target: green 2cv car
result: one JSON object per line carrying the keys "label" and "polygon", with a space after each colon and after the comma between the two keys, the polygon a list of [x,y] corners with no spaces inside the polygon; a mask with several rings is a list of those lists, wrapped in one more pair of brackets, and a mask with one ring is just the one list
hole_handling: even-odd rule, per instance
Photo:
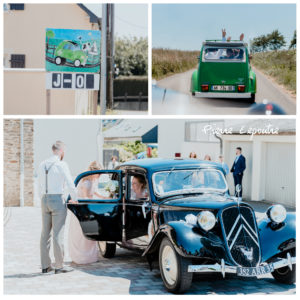
{"label": "green 2cv car", "polygon": [[226,42],[218,41],[204,41],[200,54],[199,59],[198,69],[193,72],[191,83],[191,91],[193,96],[207,98],[244,98],[249,99],[249,102],[255,102],[256,84],[256,76],[251,67],[249,61],[249,55],[247,45],[246,43],[239,41]]}
{"label": "green 2cv car", "polygon": [[58,65],[63,65],[65,64],[67,60],[74,64],[75,67],[79,67],[82,65],[83,67],[86,63],[88,57],[84,51],[83,51],[78,43],[71,41],[66,40],[61,42],[58,46],[55,51],[55,63]]}

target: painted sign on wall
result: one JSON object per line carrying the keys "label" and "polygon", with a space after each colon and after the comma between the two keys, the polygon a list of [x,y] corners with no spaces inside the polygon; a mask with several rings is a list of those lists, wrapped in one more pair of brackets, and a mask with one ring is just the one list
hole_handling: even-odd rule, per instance
{"label": "painted sign on wall", "polygon": [[46,61],[46,72],[76,72],[99,73],[100,69],[100,45],[101,33],[97,30],[84,30],[62,29],[54,29],[46,28],[46,35],[45,53]]}

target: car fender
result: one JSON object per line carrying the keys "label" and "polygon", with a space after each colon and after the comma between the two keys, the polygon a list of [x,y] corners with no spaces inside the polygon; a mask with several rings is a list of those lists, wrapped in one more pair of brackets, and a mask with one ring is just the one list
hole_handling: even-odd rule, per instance
{"label": "car fender", "polygon": [[190,91],[193,92],[199,91],[198,90],[198,70],[194,70],[193,75],[192,73],[191,84]]}
{"label": "car fender", "polygon": [[286,252],[296,247],[296,235],[295,224],[296,220],[295,213],[287,213],[286,220],[282,223],[276,225],[266,218],[261,220],[258,224],[259,231],[261,252],[262,258],[262,262],[269,261],[269,260],[283,252]]}
{"label": "car fender", "polygon": [[253,72],[252,68],[250,68],[249,77],[249,87],[250,87],[249,91],[252,93],[256,93],[256,75],[254,71]]}
{"label": "car fender", "polygon": [[178,254],[185,257],[200,258],[206,258],[217,259],[226,258],[226,251],[224,243],[219,237],[212,233],[202,234],[198,227],[191,225],[186,222],[182,221],[172,221],[160,226],[156,233],[152,239],[149,245],[143,254],[143,256],[147,255],[152,254],[159,250],[160,244],[163,238],[167,236],[172,243],[175,249]]}

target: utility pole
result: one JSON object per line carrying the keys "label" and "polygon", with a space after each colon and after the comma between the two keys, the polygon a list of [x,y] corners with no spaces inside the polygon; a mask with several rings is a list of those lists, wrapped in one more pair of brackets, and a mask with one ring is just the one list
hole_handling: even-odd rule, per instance
{"label": "utility pole", "polygon": [[101,76],[100,95],[100,114],[105,116],[106,112],[106,90],[107,70],[107,65],[106,67],[107,60],[106,56],[107,46],[107,8],[108,4],[102,4],[102,14],[101,35],[101,68],[100,70],[101,74],[100,78]]}
{"label": "utility pole", "polygon": [[108,106],[111,110],[113,107],[113,83],[114,77],[113,79],[114,69],[114,58],[113,60],[114,54],[114,4],[108,4],[108,12],[107,17],[108,15],[107,34],[107,72],[108,76],[107,85],[107,96]]}

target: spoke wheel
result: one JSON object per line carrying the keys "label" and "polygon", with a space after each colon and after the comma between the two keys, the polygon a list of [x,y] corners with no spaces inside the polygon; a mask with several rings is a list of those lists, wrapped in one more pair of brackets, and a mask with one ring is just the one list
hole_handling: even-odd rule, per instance
{"label": "spoke wheel", "polygon": [[164,247],[162,253],[162,268],[164,276],[169,285],[173,285],[175,283],[178,276],[178,271],[176,255],[171,247],[167,245],[167,246]]}
{"label": "spoke wheel", "polygon": [[163,280],[165,286],[168,291],[174,293],[182,293],[186,291],[190,286],[192,282],[193,273],[188,273],[188,266],[192,262],[188,259],[179,255],[176,251],[171,241],[166,237],[162,241],[160,246],[159,253],[159,264],[161,276]]}

